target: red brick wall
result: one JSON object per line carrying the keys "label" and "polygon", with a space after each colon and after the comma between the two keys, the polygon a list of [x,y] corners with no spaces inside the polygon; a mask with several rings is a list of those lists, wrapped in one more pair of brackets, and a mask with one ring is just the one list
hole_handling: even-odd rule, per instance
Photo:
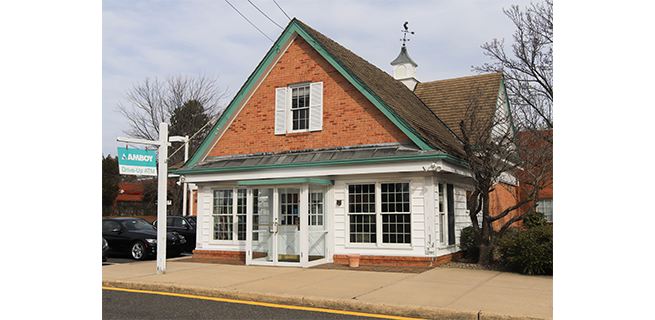
{"label": "red brick wall", "polygon": [[[491,215],[495,216],[499,214],[507,208],[512,206],[517,203],[517,187],[501,183],[500,183],[495,186],[494,190],[490,194],[490,202],[489,200]],[[518,215],[519,211],[515,210],[503,218],[498,220],[493,223],[493,228],[498,231],[506,222],[514,216]],[[518,224],[516,223],[513,225],[518,226]]]}
{"label": "red brick wall", "polygon": [[[408,137],[401,131],[304,40],[298,37],[277,63],[209,154],[213,156],[296,150],[381,143],[409,141]],[[275,89],[292,83],[309,82],[323,82],[323,131],[274,136],[275,110]]]}

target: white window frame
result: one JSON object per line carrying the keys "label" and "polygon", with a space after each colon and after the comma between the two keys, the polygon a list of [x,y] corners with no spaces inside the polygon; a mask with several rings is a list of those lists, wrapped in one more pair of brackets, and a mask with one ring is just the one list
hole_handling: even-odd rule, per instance
{"label": "white window frame", "polygon": [[[323,122],[323,82],[304,82],[290,85],[286,87],[275,88],[275,135],[285,135],[291,133],[321,131]],[[293,130],[293,110],[291,109],[292,103],[292,90],[306,87],[309,91],[308,128],[304,129]]]}
{"label": "white window frame", "polygon": [[437,220],[439,225],[439,243],[438,241],[440,247],[446,247],[448,242],[448,233],[447,226],[448,222],[447,209],[447,200],[446,183],[437,183],[437,208],[438,216]]}
{"label": "white window frame", "polygon": [[[413,209],[412,202],[412,182],[407,180],[403,181],[365,182],[357,182],[347,183],[345,188],[346,228],[347,231],[345,239],[347,248],[398,248],[411,249],[413,246],[413,242],[415,233],[412,228],[414,219],[412,209]],[[382,212],[382,195],[381,188],[382,184],[394,184],[397,183],[407,183],[409,187],[409,212]],[[391,215],[393,214],[408,214],[410,218],[409,224],[410,226],[410,239],[409,243],[383,243],[383,215]],[[375,213],[363,213],[355,212],[351,213],[349,208],[350,204],[349,186],[354,185],[365,185],[368,184],[373,184],[375,187]],[[376,236],[375,242],[369,243],[350,242],[350,219],[351,215],[359,215],[362,214],[367,214],[374,215],[375,218]]]}
{"label": "white window frame", "polygon": [[[298,85],[290,86],[288,92],[290,95],[290,105],[288,114],[289,118],[287,132],[300,132],[309,131],[310,114],[311,92],[310,85],[308,84],[306,85]],[[306,122],[302,128],[294,128],[295,122],[300,121],[300,117],[296,118],[295,113],[301,110],[306,110],[305,117],[302,119]],[[300,101],[302,96],[304,102],[302,107],[294,108],[294,91],[298,92],[298,100]],[[301,96],[300,91],[304,91]]]}
{"label": "white window frame", "polygon": [[[247,237],[246,222],[247,216],[247,189],[245,188],[224,187],[224,188],[219,187],[211,189],[211,194],[212,196],[210,213],[211,217],[210,223],[211,227],[211,234],[210,241],[216,243],[241,243],[246,241]],[[215,191],[224,191],[228,190],[232,192],[232,196],[231,213],[227,214],[215,214],[214,211]],[[232,220],[231,223],[231,239],[214,239],[215,229],[214,217],[221,216],[230,216]],[[244,202],[242,207],[245,211],[241,213],[238,212],[239,207],[238,203],[239,197],[239,190],[244,190],[246,195],[242,198]],[[243,218],[244,235],[245,235],[244,239],[239,239],[239,217]]]}
{"label": "white window frame", "polygon": [[[553,221],[553,198],[539,198],[541,199],[537,199],[537,203],[536,212],[540,212],[545,214],[548,222],[552,223]],[[550,209],[550,214],[544,210],[543,211],[544,207],[549,207]],[[548,204],[544,202],[549,201],[551,202]]]}

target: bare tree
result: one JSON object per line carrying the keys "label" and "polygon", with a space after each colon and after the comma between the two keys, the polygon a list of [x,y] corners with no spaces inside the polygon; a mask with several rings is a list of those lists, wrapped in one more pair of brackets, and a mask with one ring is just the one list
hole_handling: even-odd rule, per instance
{"label": "bare tree", "polygon": [[553,128],[553,115],[552,111],[553,95],[553,19],[552,0],[546,0],[540,4],[531,4],[523,13],[518,6],[514,5],[508,10],[502,9],[506,16],[510,18],[517,28],[513,36],[514,42],[511,46],[513,57],[505,54],[504,41],[496,39],[481,46],[485,55],[490,57],[494,61],[472,69],[480,73],[501,72],[505,75],[507,89],[510,99],[516,126],[540,130]]}
{"label": "bare tree", "polygon": [[202,74],[195,78],[184,76],[168,76],[163,81],[147,78],[141,83],[133,84],[132,88],[127,91],[124,97],[125,103],[119,102],[116,109],[124,115],[130,128],[122,131],[130,137],[151,140],[158,140],[159,134],[159,123],[164,122],[169,123],[174,110],[181,107],[188,101],[193,100],[199,102],[210,120],[224,108],[220,104],[223,98],[227,97],[227,90],[222,90],[217,86],[217,77],[210,77]]}
{"label": "bare tree", "polygon": [[[466,107],[466,113],[459,124],[465,151],[465,157],[471,170],[475,188],[471,195],[469,203],[469,211],[475,238],[479,251],[479,264],[490,264],[493,250],[498,241],[513,224],[522,219],[536,208],[535,200],[539,198],[539,192],[552,183],[552,144],[540,140],[534,141],[535,135],[530,135],[517,137],[514,130],[511,113],[503,108],[496,108],[496,104],[491,105],[474,83]],[[515,202],[500,210],[492,210],[490,194],[503,187],[514,197]],[[518,210],[526,205],[532,206],[523,212]]]}

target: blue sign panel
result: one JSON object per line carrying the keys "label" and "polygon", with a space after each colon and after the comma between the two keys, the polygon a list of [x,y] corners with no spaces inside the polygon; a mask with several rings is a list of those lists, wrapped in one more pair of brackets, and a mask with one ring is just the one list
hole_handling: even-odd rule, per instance
{"label": "blue sign panel", "polygon": [[152,150],[131,149],[118,147],[118,151],[119,173],[129,175],[138,175],[157,176],[156,152]]}

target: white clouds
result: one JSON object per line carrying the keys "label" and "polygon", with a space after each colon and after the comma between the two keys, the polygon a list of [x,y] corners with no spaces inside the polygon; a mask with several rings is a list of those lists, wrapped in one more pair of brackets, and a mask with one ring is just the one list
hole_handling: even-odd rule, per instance
{"label": "white clouds", "polygon": [[[202,73],[219,75],[218,84],[224,88],[229,87],[232,95],[242,85],[273,44],[224,1],[105,1],[103,3],[103,30],[103,153],[115,152],[115,134],[125,128],[114,129],[114,125],[121,126],[120,117],[114,110],[119,99],[132,85],[145,79],[179,74],[192,75]],[[515,1],[347,1],[343,0],[321,1],[276,0],[290,17],[295,17],[387,72],[391,72],[390,62],[399,54],[402,23],[409,21],[410,29],[416,32],[407,45],[411,57],[418,63],[417,76],[421,82],[470,75],[471,65],[480,65],[488,59],[482,55],[480,45],[495,38],[510,38],[514,27],[501,11],[515,2],[524,8],[529,0]],[[228,0],[235,7],[269,37],[275,41],[282,31],[245,0]],[[272,0],[250,0],[278,24],[285,27],[289,21]]]}

